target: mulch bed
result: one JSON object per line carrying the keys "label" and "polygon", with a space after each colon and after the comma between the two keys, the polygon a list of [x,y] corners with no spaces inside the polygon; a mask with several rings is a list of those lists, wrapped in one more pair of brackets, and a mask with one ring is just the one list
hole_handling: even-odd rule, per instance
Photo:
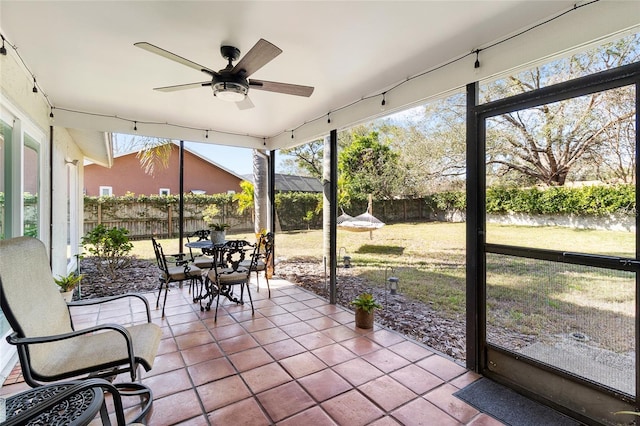
{"label": "mulch bed", "polygon": [[131,258],[129,263],[126,267],[119,269],[116,277],[112,278],[104,275],[99,272],[97,265],[97,261],[95,257],[86,257],[81,260],[80,267],[80,271],[83,276],[81,287],[81,294],[83,299],[101,297],[136,292],[142,293],[156,291],[159,287],[158,268],[156,264],[148,261],[135,258]]}
{"label": "mulch bed", "polygon": [[[466,333],[465,326],[466,320],[463,315],[453,318],[446,318],[433,309],[430,305],[410,299],[400,293],[392,296],[383,289],[373,287],[362,278],[357,276],[357,268],[340,268],[337,274],[338,304],[349,308],[349,302],[363,292],[371,292],[383,308],[376,311],[376,322],[410,337],[460,361],[465,360]],[[93,298],[132,292],[156,292],[159,286],[157,265],[148,261],[132,258],[129,265],[119,270],[118,276],[113,279],[100,274],[96,265],[96,258],[86,257],[81,260],[81,272],[83,276],[81,287],[82,298]],[[282,262],[277,265],[276,275],[328,299],[328,281],[325,277],[322,265],[309,262]],[[493,331],[491,338],[491,342],[504,342],[505,347],[510,347],[529,344],[530,336],[520,335],[505,331]]]}

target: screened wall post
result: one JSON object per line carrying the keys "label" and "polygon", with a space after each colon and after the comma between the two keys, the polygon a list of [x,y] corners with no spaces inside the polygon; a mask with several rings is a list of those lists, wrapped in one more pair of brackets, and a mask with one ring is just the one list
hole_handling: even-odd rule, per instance
{"label": "screened wall post", "polygon": [[466,367],[476,372],[480,371],[480,327],[479,304],[484,301],[479,297],[480,279],[480,272],[482,268],[481,240],[480,236],[485,224],[480,223],[481,215],[479,211],[482,204],[479,199],[481,192],[480,185],[483,180],[480,176],[480,159],[484,157],[479,150],[479,133],[477,115],[475,109],[478,99],[478,83],[469,83],[466,89],[466,162],[467,166],[466,187],[466,319]]}
{"label": "screened wall post", "polygon": [[[183,253],[184,223],[184,141],[180,140],[179,169],[179,253]],[[171,229],[169,229],[169,235],[171,235]]]}
{"label": "screened wall post", "polygon": [[330,204],[331,208],[330,215],[330,229],[329,233],[330,245],[330,304],[337,304],[337,261],[336,257],[337,237],[337,171],[338,167],[337,160],[337,130],[333,129],[329,134],[330,142]]}
{"label": "screened wall post", "polygon": [[276,154],[276,150],[269,151],[268,168],[268,172],[269,176],[268,181],[269,214],[269,231],[274,232],[275,234],[276,226],[276,210],[275,197],[276,193],[275,188],[275,174]]}
{"label": "screened wall post", "polygon": [[[635,218],[636,236],[635,240],[636,246],[636,250],[635,257],[636,261],[640,260],[640,238],[637,236],[640,231],[640,216],[637,211],[640,204],[640,195],[637,186],[637,171],[639,154],[638,152],[640,145],[640,135],[637,129],[640,122],[640,78],[637,78],[635,86],[635,150],[635,155],[634,162],[636,169],[634,173],[636,178],[635,183],[636,186],[635,191],[636,213]],[[640,332],[638,322],[638,318],[640,318],[640,268],[637,268],[635,273],[636,283],[636,299],[635,314],[636,318],[635,337],[636,358],[635,359],[635,398],[636,408],[640,408],[640,399],[637,392],[640,390],[640,353],[637,352],[640,347]]]}

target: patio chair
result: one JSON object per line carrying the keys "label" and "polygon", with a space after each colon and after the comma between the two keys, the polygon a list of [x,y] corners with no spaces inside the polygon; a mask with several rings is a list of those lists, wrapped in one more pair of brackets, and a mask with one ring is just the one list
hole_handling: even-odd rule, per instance
{"label": "patio chair", "polygon": [[[200,254],[194,255],[191,247],[189,247],[190,260],[192,264],[196,266],[201,269],[210,269],[213,265],[213,258],[204,254]],[[194,241],[198,241],[209,240],[211,231],[207,229],[198,230],[187,236],[187,243]]]}
{"label": "patio chair", "polygon": [[[220,299],[220,297],[225,297],[229,300],[239,304],[244,304],[243,296],[245,287],[250,301],[252,311],[252,315],[255,315],[250,289],[248,284],[251,271],[255,266],[257,259],[257,243],[255,245],[243,240],[232,240],[226,242],[223,246],[215,248],[216,253],[214,257],[217,259],[222,259],[223,264],[219,265],[215,263],[213,268],[208,272],[206,280],[207,282],[206,287],[210,289],[211,298],[216,297],[216,306],[214,318],[217,322],[217,315]],[[213,300],[210,300],[208,304],[200,310],[209,310]],[[238,298],[234,291],[238,286],[240,289],[240,297]],[[249,265],[246,264],[245,260],[249,260]]]}
{"label": "patio chair", "polygon": [[[6,338],[9,343],[16,346],[23,375],[26,383],[33,387],[39,386],[43,383],[81,377],[111,378],[120,373],[130,373],[131,381],[135,381],[137,369],[141,364],[147,372],[152,368],[162,334],[160,327],[152,323],[147,298],[134,293],[65,303],[54,282],[45,246],[41,241],[30,237],[18,237],[0,242],[0,306],[14,332]],[[128,326],[112,323],[102,324],[82,329],[75,329],[70,312],[71,307],[97,305],[128,297],[146,307],[146,322]]]}
{"label": "patio chair", "polygon": [[[193,289],[194,296],[193,301],[195,303],[202,290],[203,285],[202,276],[202,270],[198,267],[190,263],[186,254],[182,253],[165,255],[161,245],[156,239],[152,237],[152,242],[159,271],[159,276],[160,286],[156,303],[156,310],[159,306],[159,302],[163,287],[165,290],[162,311],[162,317],[165,317],[165,306],[170,282],[177,282],[181,284],[184,280],[189,280],[189,293]],[[197,285],[200,282],[200,290],[196,297]]]}
{"label": "patio chair", "polygon": [[271,298],[269,280],[270,271],[268,270],[273,261],[272,257],[274,248],[274,233],[270,232],[265,234],[261,234],[257,242],[257,258],[255,264],[251,267],[251,260],[244,260],[243,265],[251,268],[252,272],[255,272],[256,278],[256,284],[257,290],[259,293],[259,273],[264,271],[264,274],[268,289],[268,297]]}

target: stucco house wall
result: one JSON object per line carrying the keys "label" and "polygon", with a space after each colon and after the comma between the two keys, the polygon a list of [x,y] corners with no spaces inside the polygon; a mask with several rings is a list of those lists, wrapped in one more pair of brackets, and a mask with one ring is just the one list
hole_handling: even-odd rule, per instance
{"label": "stucco house wall", "polygon": [[[26,132],[38,142],[39,158],[21,158],[16,149],[9,160],[15,165],[21,162],[30,164],[28,170],[33,170],[37,163],[38,175],[22,176],[20,167],[15,167],[14,172],[11,176],[5,176],[1,186],[6,190],[11,187],[14,194],[24,191],[39,193],[39,207],[38,238],[43,241],[48,250],[53,276],[65,275],[75,266],[68,260],[75,261],[73,254],[80,249],[78,242],[82,232],[83,218],[82,188],[83,162],[86,156],[79,146],[78,136],[73,136],[68,128],[56,126],[55,118],[50,117],[51,109],[42,92],[33,93],[33,79],[18,61],[10,48],[8,54],[0,56],[0,109],[2,116],[16,130]],[[5,343],[2,337],[0,345],[0,384],[17,359],[15,348]],[[23,212],[20,203],[12,203],[12,207],[8,214],[11,218],[12,225],[10,229],[4,229],[6,239],[23,235],[22,222]],[[78,203],[73,212],[68,212],[68,203],[72,190]],[[69,257],[68,244],[69,235],[74,243],[71,248],[71,257]],[[76,182],[73,186],[69,186],[69,181]],[[0,170],[4,170],[4,165],[0,163]],[[103,157],[92,159],[104,161]]]}
{"label": "stucco house wall", "polygon": [[[89,196],[100,196],[100,186],[107,186],[112,188],[112,195],[121,196],[129,192],[139,195],[158,195],[161,188],[169,189],[171,194],[179,194],[179,148],[174,143],[167,168],[161,167],[157,168],[152,176],[145,173],[135,153],[131,153],[114,158],[113,165],[110,169],[94,164],[85,165],[84,186],[85,194]],[[242,178],[216,164],[185,149],[184,168],[184,189],[186,193],[197,190],[202,190],[207,194],[226,193],[230,191],[241,192],[240,182]]]}

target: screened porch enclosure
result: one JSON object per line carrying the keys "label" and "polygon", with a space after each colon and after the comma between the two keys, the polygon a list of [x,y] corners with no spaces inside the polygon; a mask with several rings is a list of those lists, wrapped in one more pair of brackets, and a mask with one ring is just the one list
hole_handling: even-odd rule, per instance
{"label": "screened porch enclosure", "polygon": [[[469,195],[469,215],[478,215],[468,222],[468,246],[477,251],[467,255],[471,262],[468,276],[469,321],[477,320],[478,327],[467,326],[473,335],[469,363],[477,362],[480,372],[572,415],[585,423],[616,423],[615,411],[633,408],[637,403],[638,363],[638,260],[637,215],[632,211],[632,229],[620,233],[573,228],[569,239],[563,233],[555,240],[536,240],[507,244],[487,226],[486,194],[491,168],[502,162],[506,163],[507,151],[500,152],[501,142],[514,147],[526,132],[505,137],[504,127],[511,123],[534,136],[524,143],[521,159],[528,155],[542,160],[537,165],[540,173],[557,165],[549,163],[551,146],[539,142],[574,137],[580,131],[589,137],[605,133],[608,142],[625,127],[627,142],[631,147],[629,160],[634,167],[638,140],[636,130],[640,66],[633,64],[512,97],[475,106],[470,114],[471,140],[469,153],[471,190],[477,190],[478,196]],[[592,114],[581,113],[597,99],[620,97],[621,92],[631,101],[620,108],[596,108]],[[552,197],[555,184],[563,184],[567,171],[557,168],[549,187],[542,190],[543,196]],[[560,125],[551,129],[543,116],[551,113],[565,114]],[[617,220],[613,215],[601,215],[595,219],[605,229]],[[468,96],[476,105],[475,85],[470,85]],[[567,111],[577,112],[578,121],[571,122]],[[563,154],[568,155],[572,144],[580,143],[572,140]],[[612,120],[618,120],[617,126],[610,126]],[[612,153],[609,145],[603,152]]]}
{"label": "screened porch enclosure", "polygon": [[[632,397],[636,397],[635,370],[635,286],[636,274],[613,257],[609,268],[567,263],[551,252],[519,250],[495,245],[487,255],[487,344],[549,367],[560,369],[563,373],[591,382]],[[494,337],[506,331],[513,334],[509,347]],[[572,261],[581,260],[578,254],[566,254]]]}

